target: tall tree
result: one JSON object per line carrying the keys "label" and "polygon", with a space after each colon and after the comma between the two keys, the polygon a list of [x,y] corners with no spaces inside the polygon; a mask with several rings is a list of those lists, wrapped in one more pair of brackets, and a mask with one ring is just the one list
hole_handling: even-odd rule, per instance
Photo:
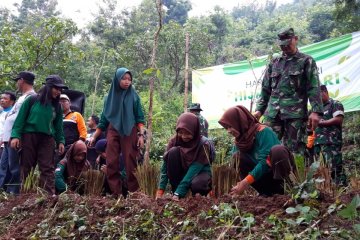
{"label": "tall tree", "polygon": [[192,8],[191,2],[188,0],[163,0],[163,4],[166,8],[166,14],[164,20],[164,24],[169,23],[170,19],[181,24],[182,25],[187,21],[188,17],[188,13]]}
{"label": "tall tree", "polygon": [[357,31],[359,31],[360,27],[360,1],[358,0],[334,0],[336,8],[334,14],[336,19],[338,23],[341,27],[338,28],[343,34],[346,33]]}

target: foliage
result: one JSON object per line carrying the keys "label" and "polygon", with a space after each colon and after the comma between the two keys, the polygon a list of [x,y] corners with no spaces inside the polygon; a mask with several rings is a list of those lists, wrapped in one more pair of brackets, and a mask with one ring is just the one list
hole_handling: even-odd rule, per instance
{"label": "foliage", "polygon": [[345,209],[341,210],[338,214],[340,216],[347,219],[353,220],[357,218],[358,218],[359,214],[358,208],[360,207],[360,196],[358,195],[356,195],[352,200],[350,204],[347,205]]}
{"label": "foliage", "polygon": [[339,30],[342,34],[355,31],[358,31],[360,26],[360,1],[356,0],[334,0],[335,6],[336,8],[334,12],[335,18],[339,25]]}
{"label": "foliage", "polygon": [[166,11],[166,15],[164,19],[164,23],[168,23],[172,20],[182,25],[185,23],[188,17],[188,12],[192,9],[191,2],[188,0],[163,0],[163,5],[167,8]]}

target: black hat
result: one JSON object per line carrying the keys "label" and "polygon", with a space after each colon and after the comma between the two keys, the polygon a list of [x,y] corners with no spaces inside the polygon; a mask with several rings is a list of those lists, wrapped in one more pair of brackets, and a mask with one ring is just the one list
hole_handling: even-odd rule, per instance
{"label": "black hat", "polygon": [[64,82],[63,80],[60,76],[56,75],[49,75],[46,79],[45,85],[46,84],[52,86],[58,87],[59,88],[68,89],[68,88],[65,84],[64,86]]}
{"label": "black hat", "polygon": [[293,28],[287,28],[289,29],[282,30],[278,35],[278,42],[277,40],[278,45],[289,45],[291,40],[295,35],[294,30]]}
{"label": "black hat", "polygon": [[188,109],[189,110],[202,111],[201,106],[200,108],[200,103],[192,103]]}
{"label": "black hat", "polygon": [[31,85],[35,84],[34,83],[35,75],[31,72],[27,71],[23,71],[19,73],[18,74],[17,76],[13,78],[14,81],[18,81],[18,80],[22,79],[27,83]]}

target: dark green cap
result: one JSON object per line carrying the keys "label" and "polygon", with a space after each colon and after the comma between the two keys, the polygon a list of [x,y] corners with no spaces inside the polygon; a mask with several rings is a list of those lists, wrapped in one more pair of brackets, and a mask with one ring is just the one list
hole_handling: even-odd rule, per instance
{"label": "dark green cap", "polygon": [[281,31],[278,35],[278,42],[277,40],[278,45],[289,45],[291,40],[295,35],[294,30],[293,28],[288,28],[286,29]]}
{"label": "dark green cap", "polygon": [[202,111],[201,106],[200,108],[200,103],[192,103],[188,109],[188,110],[201,111]]}

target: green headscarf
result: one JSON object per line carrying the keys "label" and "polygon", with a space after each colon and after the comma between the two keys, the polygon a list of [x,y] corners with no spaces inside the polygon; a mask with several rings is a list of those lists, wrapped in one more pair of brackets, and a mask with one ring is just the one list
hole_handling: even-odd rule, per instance
{"label": "green headscarf", "polygon": [[132,129],[135,125],[134,106],[134,102],[136,98],[137,94],[135,90],[132,85],[127,89],[122,89],[119,83],[122,78],[126,73],[130,74],[132,81],[132,74],[128,69],[124,68],[118,68],[113,79],[112,84],[107,97],[104,102],[104,115],[114,128],[119,132],[121,136],[130,136]]}

